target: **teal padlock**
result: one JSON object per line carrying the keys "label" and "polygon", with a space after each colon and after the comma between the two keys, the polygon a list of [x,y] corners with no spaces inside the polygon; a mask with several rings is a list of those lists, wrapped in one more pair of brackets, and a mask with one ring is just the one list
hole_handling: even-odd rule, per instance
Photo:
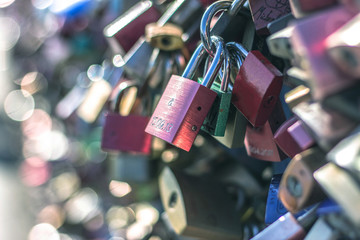
{"label": "teal padlock", "polygon": [[[210,89],[217,93],[217,96],[213,104],[202,125],[201,130],[206,132],[213,136],[224,136],[228,118],[231,103],[232,93],[228,91],[226,92],[221,91],[221,83],[215,81]],[[200,84],[203,78],[199,78],[198,81]]]}

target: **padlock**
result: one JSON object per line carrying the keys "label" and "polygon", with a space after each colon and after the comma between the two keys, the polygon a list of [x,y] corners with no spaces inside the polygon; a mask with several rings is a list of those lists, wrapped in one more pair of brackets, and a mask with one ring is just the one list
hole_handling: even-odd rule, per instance
{"label": "padlock", "polygon": [[183,48],[184,47],[184,43],[182,39],[183,32],[181,28],[173,24],[168,23],[163,25],[164,26],[159,26],[155,23],[151,23],[151,24],[146,25],[145,32],[146,40],[155,48],[159,48],[160,50],[169,51],[179,50]]}
{"label": "padlock", "polygon": [[301,121],[296,118],[297,117],[293,117],[288,120],[275,132],[274,136],[274,140],[278,147],[287,155],[292,158],[297,154],[311,147],[315,142],[313,138],[309,135],[303,127]]}
{"label": "padlock", "polygon": [[230,193],[226,191],[226,186],[216,181],[212,181],[198,177],[182,174],[179,172],[170,170],[170,168],[165,167],[159,177],[159,183],[161,199],[165,210],[169,218],[170,222],[176,233],[185,236],[210,239],[241,239],[242,235],[242,229],[240,223],[241,216],[239,211],[236,207],[236,200],[232,198]]}
{"label": "padlock", "polygon": [[316,240],[320,239],[327,240],[333,240],[340,239],[339,232],[328,224],[324,218],[319,218],[312,227],[304,239],[305,240]]}
{"label": "padlock", "polygon": [[306,16],[307,15],[316,11],[319,11],[337,4],[339,2],[336,0],[320,0],[315,2],[310,0],[289,0],[292,13],[297,18],[301,18]]}
{"label": "padlock", "polygon": [[327,151],[334,147],[337,143],[354,129],[357,125],[357,123],[334,111],[321,106],[321,104],[317,102],[311,103],[304,102],[299,104],[292,109],[295,115],[302,121],[303,125],[306,130],[315,140],[320,147]]}
{"label": "padlock", "polygon": [[309,82],[312,96],[316,100],[320,100],[326,97],[342,90],[354,84],[357,80],[349,78],[343,74],[335,67],[327,54],[327,50],[325,42],[326,38],[350,20],[355,15],[343,6],[339,5],[297,21],[294,25],[294,30],[291,39],[294,54],[300,68],[304,69],[309,74],[311,81]]}
{"label": "padlock", "polygon": [[345,138],[334,147],[327,155],[327,159],[330,161],[352,173],[360,180],[360,129],[358,127],[355,131]]}
{"label": "padlock", "polygon": [[269,239],[276,240],[284,240],[288,239],[295,240],[301,240],[305,237],[306,233],[305,229],[304,228],[298,220],[289,212],[288,212],[263,230],[250,240],[265,240]]}
{"label": "padlock", "polygon": [[278,197],[278,192],[280,181],[282,177],[282,174],[277,174],[272,177],[269,188],[266,206],[265,217],[265,224],[271,224],[277,220],[278,218],[282,216],[288,212],[287,210]]}
{"label": "padlock", "polygon": [[[244,35],[248,20],[245,13],[241,10],[246,1],[242,0],[236,0],[232,2],[230,1],[218,1],[209,6],[204,13],[201,20],[200,29],[200,37],[204,46],[209,54],[213,56],[215,52],[214,46],[212,46],[211,41],[211,36],[221,36],[225,42],[234,41],[236,42],[241,41]],[[233,28],[230,26],[238,26],[237,30],[233,32]],[[223,13],[217,18],[219,11]],[[211,29],[211,25],[214,25]],[[212,22],[217,21],[214,23]]]}
{"label": "padlock", "polygon": [[275,162],[279,162],[286,159],[287,157],[277,146],[274,140],[274,133],[280,126],[285,120],[285,116],[280,102],[278,102],[275,107],[273,112],[271,116],[264,126],[260,127],[254,127],[249,124],[247,125],[246,130],[244,142],[245,148],[247,152],[248,156],[261,160]]}
{"label": "padlock", "polygon": [[290,41],[290,37],[292,34],[293,30],[293,26],[289,26],[269,36],[266,41],[269,48],[271,54],[275,56],[287,59],[291,59],[294,57]]}
{"label": "padlock", "polygon": [[157,9],[153,5],[152,1],[141,1],[133,6],[127,11],[104,28],[104,35],[108,41],[109,44],[115,54],[119,54],[123,55],[124,53],[128,52],[135,43],[145,32],[145,26],[150,23],[155,22],[159,19],[161,15]]}
{"label": "padlock", "polygon": [[295,19],[293,15],[294,14],[289,13],[271,22],[267,25],[267,28],[270,34],[273,34],[285,28],[289,25],[289,23]]}
{"label": "padlock", "polygon": [[258,51],[252,51],[248,53],[240,44],[233,42],[225,44],[228,48],[237,51],[245,57],[246,57],[241,67],[234,84],[232,102],[238,110],[242,112],[249,122],[255,127],[263,126],[268,119],[276,104],[282,87],[282,73],[277,69]]}
{"label": "padlock", "polygon": [[83,100],[77,109],[76,114],[82,119],[86,122],[88,123],[92,123],[96,121],[111,92],[112,87],[111,87],[110,83],[103,79],[98,80],[100,81],[93,82],[89,89],[87,91]]}
{"label": "padlock", "polygon": [[103,129],[101,144],[101,148],[105,151],[116,152],[122,151],[123,152],[134,152],[146,154],[151,154],[151,146],[152,136],[144,132],[145,127],[149,120],[149,116],[139,115],[135,114],[123,115],[119,114],[119,106],[125,90],[131,87],[138,87],[137,83],[133,81],[124,81],[114,90],[117,92],[117,96],[115,100],[116,104],[115,109],[110,111],[105,114],[105,121]]}
{"label": "padlock", "polygon": [[354,121],[359,122],[360,120],[360,96],[359,94],[360,90],[360,86],[358,83],[357,85],[349,88],[345,90],[334,95],[328,97],[323,100],[322,103],[326,108],[332,109],[342,114],[346,117]]}
{"label": "padlock", "polygon": [[260,0],[249,0],[249,2],[252,18],[255,24],[256,30],[259,35],[265,35],[269,34],[267,27],[268,24],[277,19],[291,12],[289,0],[283,0],[279,1],[273,0],[264,1]]}
{"label": "padlock", "polygon": [[299,212],[302,209],[325,199],[326,196],[321,189],[313,177],[313,173],[322,166],[326,164],[325,154],[319,148],[311,148],[295,156],[291,161],[285,171],[282,178],[279,189],[279,197],[284,205],[290,212],[295,213]]}
{"label": "padlock", "polygon": [[300,85],[285,94],[285,101],[289,107],[291,109],[297,105],[298,104],[302,102],[310,101],[311,100],[310,89],[307,87],[303,85]]}
{"label": "padlock", "polygon": [[[228,49],[224,49],[225,53],[223,68],[223,75],[220,83],[215,80],[210,89],[217,93],[217,97],[215,99],[209,112],[205,118],[203,123],[200,129],[206,132],[213,136],[224,136],[225,132],[231,103],[231,99],[232,95],[230,90],[228,86],[230,81],[230,56],[227,50]],[[204,78],[199,78],[197,82],[201,84]],[[204,72],[207,72],[207,69],[205,68]],[[210,57],[206,60],[208,61]]]}
{"label": "padlock", "polygon": [[327,50],[326,50],[328,55],[332,61],[341,72],[349,77],[358,79],[360,76],[360,71],[358,67],[360,63],[360,54],[359,50],[360,44],[360,38],[357,34],[358,27],[360,20],[360,14],[358,14],[350,20],[344,25],[326,38],[325,42]]}
{"label": "padlock", "polygon": [[326,164],[326,165],[319,169],[314,173],[314,177],[327,194],[334,200],[338,203],[352,222],[354,224],[358,227],[360,226],[360,215],[358,214],[360,210],[360,205],[359,201],[360,197],[360,188],[358,182],[352,177],[350,173],[331,162]]}
{"label": "padlock", "polygon": [[217,47],[217,51],[209,70],[205,76],[201,85],[194,81],[190,80],[194,75],[200,63],[204,56],[205,50],[201,43],[195,51],[181,77],[176,75],[172,76],[158,104],[145,131],[152,135],[160,138],[186,151],[189,151],[200,129],[203,122],[217,95],[216,92],[209,90],[220,68],[224,58],[223,41],[219,38],[216,42]]}
{"label": "padlock", "polygon": [[[196,0],[179,0],[171,3],[170,5],[157,22],[156,21],[157,26],[162,26],[167,23],[171,23],[181,27],[184,33],[182,37],[187,36],[184,40],[185,44],[188,44],[190,40],[192,40],[195,34],[194,29],[197,31],[198,27],[194,28],[196,22],[200,22],[200,15],[203,10],[201,4]],[[130,50],[126,54],[123,59],[124,67],[128,75],[135,79],[146,79],[147,66],[150,60],[153,51],[153,47],[148,43],[144,37],[140,37]]]}

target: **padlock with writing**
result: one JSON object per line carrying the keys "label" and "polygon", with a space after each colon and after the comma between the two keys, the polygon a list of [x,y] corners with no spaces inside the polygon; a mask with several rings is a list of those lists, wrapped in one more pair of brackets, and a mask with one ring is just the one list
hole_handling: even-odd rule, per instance
{"label": "padlock with writing", "polygon": [[274,66],[258,51],[247,52],[240,44],[234,42],[226,43],[226,46],[237,51],[245,57],[245,59],[241,67],[234,83],[232,103],[237,107],[254,127],[263,126],[268,119],[276,104],[282,87],[282,73]]}
{"label": "padlock with writing", "polygon": [[[114,110],[111,110],[105,114],[105,120],[102,137],[101,147],[104,151],[117,152],[121,151],[124,152],[134,152],[146,154],[151,154],[151,146],[152,136],[144,132],[146,125],[149,120],[149,116],[134,114],[130,114],[133,106],[130,106],[128,112],[122,115],[119,113],[121,101],[124,95],[125,90],[134,87],[139,87],[135,81],[123,81],[115,88],[116,96],[114,100],[115,104]],[[135,105],[136,99],[134,99],[129,105]],[[130,103],[123,103],[128,105]]]}
{"label": "padlock with writing", "polygon": [[280,128],[276,131],[274,135],[274,139],[278,147],[287,155],[292,158],[297,154],[311,147],[315,142],[313,138],[309,135],[303,127],[301,121],[294,117],[282,124]]}
{"label": "padlock with writing", "polygon": [[104,34],[110,45],[114,53],[123,55],[124,53],[128,52],[135,43],[144,33],[146,24],[150,23],[155,22],[160,18],[160,14],[158,10],[153,5],[152,1],[141,1],[135,5],[122,15],[104,28]]}
{"label": "padlock with writing", "polygon": [[319,169],[314,173],[314,177],[319,184],[330,197],[337,202],[344,211],[347,216],[355,226],[360,227],[360,215],[358,214],[360,210],[360,206],[359,202],[360,196],[360,188],[358,183],[350,173],[344,169],[331,162],[329,162],[324,166]]}
{"label": "padlock with writing", "polygon": [[[327,53],[326,38],[346,23],[355,15],[343,6],[339,5],[322,11],[303,19],[301,19],[294,24],[294,30],[291,39],[291,43],[296,60],[299,64],[299,67],[305,70],[309,75],[311,80],[309,83],[312,95],[315,100],[320,100],[326,97],[342,90],[354,84],[359,79],[354,79],[344,75],[335,67]],[[324,22],[327,25],[324,27]]]}
{"label": "padlock with writing", "polygon": [[226,189],[226,185],[198,177],[188,175],[173,171],[168,168],[164,168],[159,178],[160,193],[162,202],[171,224],[176,233],[186,236],[199,238],[214,239],[241,239],[242,235],[242,231],[240,223],[240,212],[236,205],[236,199],[232,198],[230,193]]}
{"label": "padlock with writing", "polygon": [[244,142],[245,148],[249,156],[258,159],[266,161],[279,162],[287,158],[285,154],[278,148],[274,140],[274,133],[280,126],[285,120],[285,116],[280,102],[277,102],[273,112],[269,119],[264,126],[260,127],[254,127],[249,124],[247,125],[246,130]]}
{"label": "padlock with writing", "polygon": [[181,77],[176,75],[172,76],[153,114],[149,123],[146,128],[146,132],[152,135],[160,138],[186,151],[189,151],[200,129],[203,122],[217,95],[215,91],[209,90],[221,66],[224,56],[224,48],[222,39],[215,40],[217,47],[217,51],[213,61],[201,84],[191,80],[199,66],[200,63],[204,56],[205,50],[201,43],[195,51]]}
{"label": "padlock with writing", "polygon": [[292,13],[296,18],[300,18],[304,17],[309,14],[332,6],[337,4],[338,0],[320,0],[316,1],[306,0],[289,0]]}
{"label": "padlock with writing", "polygon": [[249,0],[249,4],[253,21],[254,21],[257,33],[261,35],[265,35],[269,34],[267,27],[268,24],[277,19],[291,12],[289,0],[280,0],[282,1],[272,0],[265,1],[259,0]]}
{"label": "padlock with writing", "polygon": [[302,121],[303,125],[306,130],[315,140],[320,147],[327,151],[336,145],[339,141],[356,128],[357,122],[354,121],[337,112],[327,108],[323,107],[320,103],[316,102],[310,103],[306,102],[302,102],[296,106],[292,109],[295,115]]}
{"label": "padlock with writing", "polygon": [[299,212],[302,209],[325,199],[326,196],[321,189],[319,185],[315,180],[313,176],[313,173],[322,166],[326,164],[325,154],[319,148],[311,148],[295,156],[291,161],[285,171],[282,178],[279,189],[279,196],[283,204],[290,212],[295,213]]}
{"label": "padlock with writing", "polygon": [[265,219],[265,224],[270,224],[274,222],[280,217],[287,213],[288,212],[286,208],[284,206],[281,201],[278,197],[278,192],[280,181],[282,177],[282,174],[277,174],[272,177],[269,188],[266,206]]}

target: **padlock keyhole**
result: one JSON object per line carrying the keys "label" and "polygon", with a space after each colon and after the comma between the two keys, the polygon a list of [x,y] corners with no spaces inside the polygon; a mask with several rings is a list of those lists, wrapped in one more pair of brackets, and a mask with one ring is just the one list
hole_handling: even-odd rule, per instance
{"label": "padlock keyhole", "polygon": [[288,190],[291,195],[297,198],[301,197],[303,193],[303,190],[301,182],[297,178],[293,176],[289,176],[287,179],[286,184],[286,186]]}
{"label": "padlock keyhole", "polygon": [[170,38],[168,37],[163,37],[161,40],[162,45],[167,46],[171,45],[171,41],[172,42]]}
{"label": "padlock keyhole", "polygon": [[169,199],[168,205],[170,208],[174,208],[178,200],[178,194],[176,192],[172,192]]}
{"label": "padlock keyhole", "polygon": [[200,110],[202,109],[200,105],[197,109],[198,111],[202,111]]}

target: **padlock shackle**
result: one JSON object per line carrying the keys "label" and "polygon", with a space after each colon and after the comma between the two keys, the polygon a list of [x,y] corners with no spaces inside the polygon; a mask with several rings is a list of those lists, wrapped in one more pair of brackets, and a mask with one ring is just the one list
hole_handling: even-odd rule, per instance
{"label": "padlock shackle", "polygon": [[229,42],[227,43],[226,44],[226,48],[230,51],[232,50],[236,52],[236,54],[240,56],[241,57],[246,58],[249,53],[245,48],[244,46],[239,43],[235,42]]}
{"label": "padlock shackle", "polygon": [[201,40],[204,45],[205,48],[209,55],[214,56],[215,52],[215,46],[212,44],[211,39],[211,32],[210,25],[214,16],[219,12],[222,11],[228,11],[230,16],[233,16],[237,14],[239,10],[243,7],[246,2],[246,0],[235,0],[233,1],[217,1],[210,5],[205,11],[202,17],[200,25],[200,34]]}
{"label": "padlock shackle", "polygon": [[[202,83],[205,87],[210,88],[220,69],[221,65],[220,63],[224,60],[225,51],[224,53],[225,45],[223,39],[219,37],[218,37],[213,36],[212,39],[215,43],[216,47],[216,52],[214,56],[213,60],[208,70],[203,79]],[[206,51],[204,46],[201,42],[200,44],[194,52],[185,69],[182,75],[182,77],[190,79],[192,79],[198,69],[199,66],[201,62],[204,58],[204,55]]]}
{"label": "padlock shackle", "polygon": [[[140,86],[138,82],[130,80],[128,80],[121,83],[116,87],[117,89],[116,97],[110,100],[110,111],[119,112],[120,110],[120,106],[121,98],[123,97],[124,93],[125,90],[130,88],[133,87],[137,87],[139,91]],[[115,102],[115,104],[111,104],[111,103]]]}

